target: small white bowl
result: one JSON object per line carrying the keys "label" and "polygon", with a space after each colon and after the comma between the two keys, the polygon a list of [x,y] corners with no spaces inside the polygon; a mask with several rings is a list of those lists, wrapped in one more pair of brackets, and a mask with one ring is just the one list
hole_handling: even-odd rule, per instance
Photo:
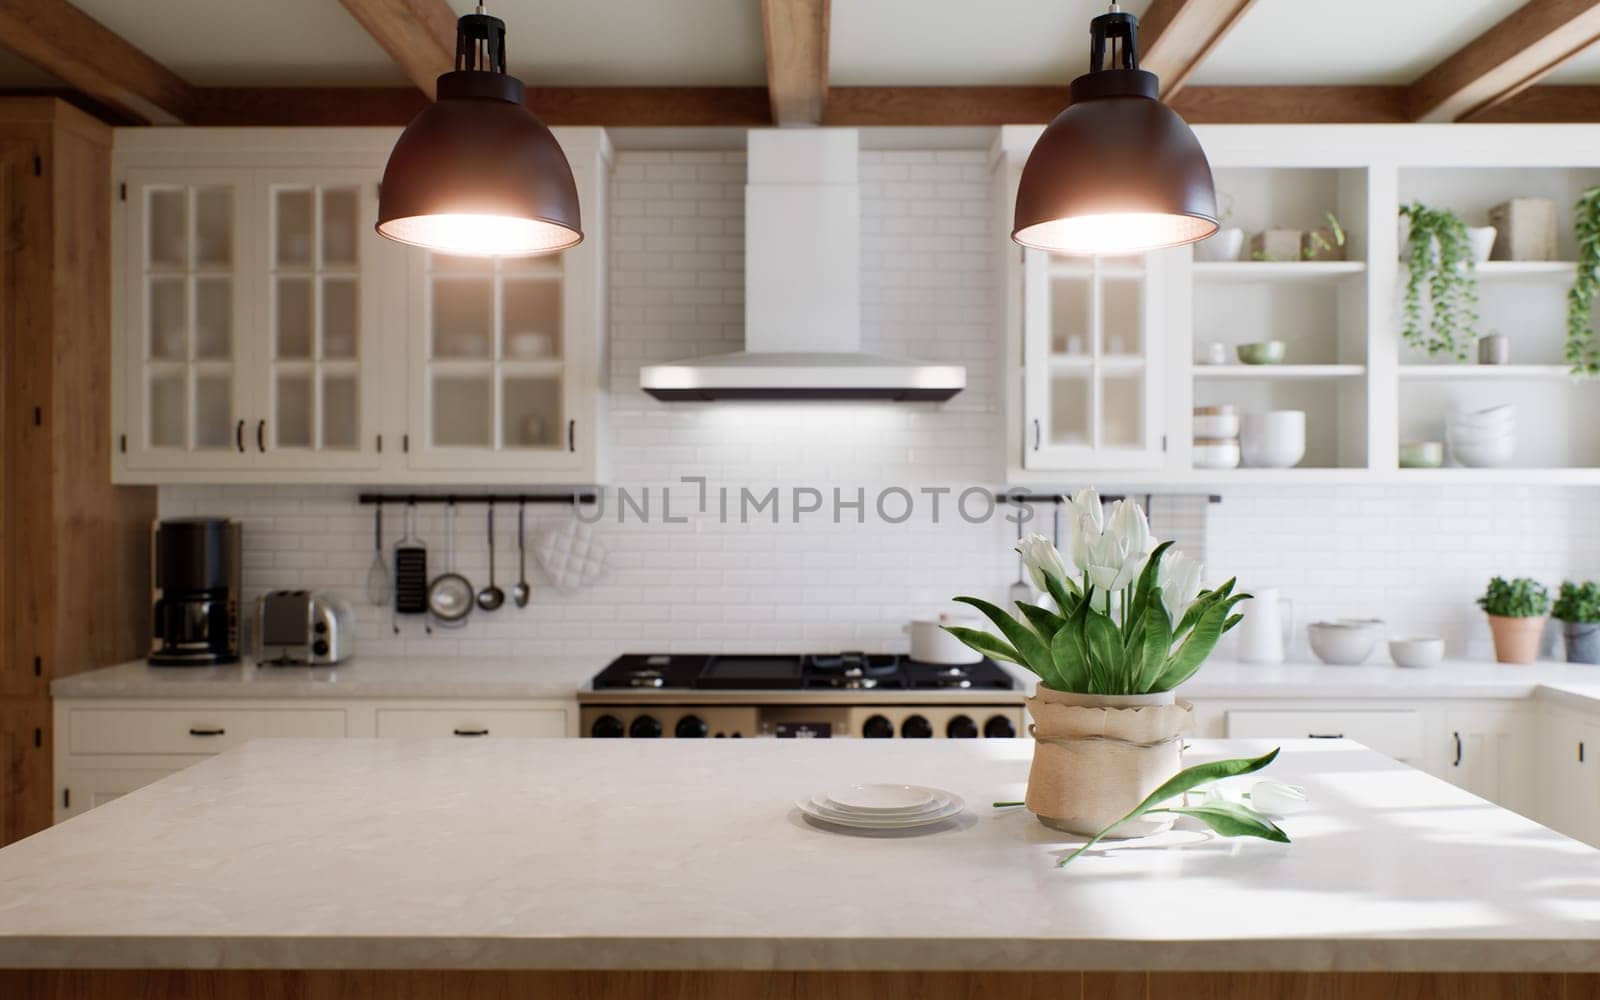
{"label": "small white bowl", "polygon": [[1348,620],[1335,622],[1316,622],[1307,626],[1308,641],[1313,653],[1324,663],[1330,665],[1357,665],[1367,660],[1377,643],[1380,629],[1376,622]]}
{"label": "small white bowl", "polygon": [[1197,439],[1192,452],[1193,466],[1198,469],[1233,469],[1239,466],[1241,459],[1240,443],[1236,440],[1208,439]]}
{"label": "small white bowl", "polygon": [[1435,666],[1444,659],[1445,641],[1438,637],[1407,637],[1389,640],[1388,647],[1392,659],[1397,666],[1409,668],[1425,668]]}

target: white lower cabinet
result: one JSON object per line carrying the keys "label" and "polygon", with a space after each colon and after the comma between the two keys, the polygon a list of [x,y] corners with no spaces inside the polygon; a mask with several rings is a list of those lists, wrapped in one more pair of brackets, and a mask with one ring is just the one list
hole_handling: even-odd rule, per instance
{"label": "white lower cabinet", "polygon": [[1544,812],[1539,818],[1547,825],[1573,838],[1600,845],[1600,738],[1600,718],[1550,706],[1538,733],[1537,748],[1540,794]]}
{"label": "white lower cabinet", "polygon": [[251,740],[283,738],[528,738],[577,736],[578,709],[574,699],[332,701],[164,701],[130,700],[58,700],[55,705],[55,819],[57,823]]}
{"label": "white lower cabinet", "polygon": [[465,706],[448,709],[377,709],[376,736],[381,737],[459,737],[522,738],[559,737],[567,735],[568,713],[559,709],[508,709],[492,706]]}

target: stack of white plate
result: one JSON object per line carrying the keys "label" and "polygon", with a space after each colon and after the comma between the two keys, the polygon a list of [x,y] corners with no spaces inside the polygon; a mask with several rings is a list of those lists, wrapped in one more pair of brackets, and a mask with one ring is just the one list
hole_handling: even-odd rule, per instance
{"label": "stack of white plate", "polygon": [[1446,417],[1446,438],[1453,456],[1460,465],[1471,467],[1493,467],[1506,465],[1514,456],[1516,444],[1516,408],[1512,403],[1475,411],[1454,410]]}
{"label": "stack of white plate", "polygon": [[830,824],[857,829],[890,830],[911,829],[942,822],[958,815],[965,808],[962,799],[952,793],[933,788],[898,784],[855,784],[797,801],[795,805],[805,816]]}

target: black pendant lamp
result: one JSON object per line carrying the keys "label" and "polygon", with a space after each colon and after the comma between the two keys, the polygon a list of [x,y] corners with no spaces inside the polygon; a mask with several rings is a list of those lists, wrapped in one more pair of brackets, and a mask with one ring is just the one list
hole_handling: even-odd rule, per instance
{"label": "black pendant lamp", "polygon": [[390,155],[380,188],[377,233],[389,239],[446,254],[485,256],[522,256],[559,252],[583,242],[578,197],[570,165],[550,130],[524,106],[524,83],[506,73],[505,22],[484,13],[480,4],[476,13],[460,16],[457,26],[455,70],[437,77],[437,100],[406,127]]}
{"label": "black pendant lamp", "polygon": [[[1130,254],[1195,242],[1219,229],[1212,173],[1199,142],[1182,118],[1158,100],[1158,77],[1138,68],[1137,19],[1113,6],[1091,21],[1091,71],[1072,81],[1070,103],[1044,130],[1024,164],[1016,199],[1012,240],[1027,247],[1071,255]],[[1104,69],[1108,45],[1112,50],[1114,68]]]}

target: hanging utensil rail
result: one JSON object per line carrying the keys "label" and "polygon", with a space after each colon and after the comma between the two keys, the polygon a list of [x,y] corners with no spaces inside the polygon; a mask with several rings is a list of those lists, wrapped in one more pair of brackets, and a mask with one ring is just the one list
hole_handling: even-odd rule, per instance
{"label": "hanging utensil rail", "polygon": [[565,493],[455,494],[360,493],[357,500],[361,505],[382,504],[411,504],[415,505],[434,504],[566,504],[571,505],[596,503],[598,494],[592,490]]}

